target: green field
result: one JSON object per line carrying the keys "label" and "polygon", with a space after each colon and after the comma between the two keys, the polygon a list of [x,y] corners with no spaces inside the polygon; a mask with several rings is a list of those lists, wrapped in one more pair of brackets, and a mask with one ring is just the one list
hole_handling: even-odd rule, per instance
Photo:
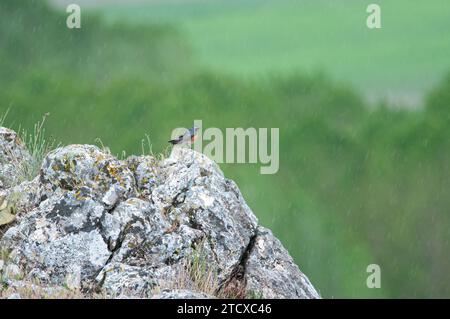
{"label": "green field", "polygon": [[[167,141],[173,128],[192,125],[193,120],[202,119],[204,127],[280,128],[280,171],[274,175],[259,175],[259,165],[220,165],[226,175],[236,181],[248,203],[263,225],[271,228],[324,297],[450,297],[449,251],[450,243],[450,76],[442,76],[450,71],[448,1],[417,2],[409,9],[407,1],[383,1],[383,30],[370,32],[364,28],[365,6],[354,3],[347,8],[328,2],[252,2],[197,6],[192,4],[154,7],[97,8],[98,14],[84,13],[80,31],[65,28],[66,12],[52,10],[42,1],[2,0],[0,4],[0,114],[10,110],[5,122],[9,127],[30,129],[47,111],[46,133],[64,144],[74,143],[95,144],[98,137],[116,153],[139,154],[145,133],[150,134],[154,152],[164,152],[168,146]],[[411,91],[425,97],[416,110],[396,108],[387,102],[369,106],[362,93],[371,90]],[[380,264],[382,271],[382,289],[368,289],[366,267],[373,263]]]}
{"label": "green field", "polygon": [[422,1],[411,2],[407,0],[377,1],[382,11],[382,30],[371,30],[366,27],[366,6],[374,1],[355,0],[343,1],[324,0],[306,1],[283,0],[279,1],[251,1],[225,1],[205,2],[187,1],[175,4],[156,4],[125,6],[106,6],[98,10],[111,22],[126,22],[136,24],[149,24],[168,23],[177,25],[192,45],[195,54],[204,66],[220,72],[240,76],[253,77],[271,72],[276,73],[291,73],[298,70],[307,72],[323,70],[339,81],[349,83],[370,96],[387,97],[410,104],[417,104],[425,92],[438,82],[450,67],[450,2],[446,0]]}

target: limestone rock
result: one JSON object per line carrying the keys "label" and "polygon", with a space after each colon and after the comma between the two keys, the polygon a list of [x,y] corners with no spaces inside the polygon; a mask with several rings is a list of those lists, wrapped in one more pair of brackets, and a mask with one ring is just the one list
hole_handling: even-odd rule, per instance
{"label": "limestone rock", "polygon": [[[37,279],[44,285],[81,289],[90,293],[102,291],[111,298],[210,298],[214,295],[224,297],[303,298],[316,298],[320,297],[305,275],[299,270],[288,253],[270,231],[258,225],[258,221],[244,200],[236,184],[225,177],[217,165],[205,156],[189,149],[175,147],[170,157],[160,162],[149,156],[133,156],[125,160],[120,160],[94,146],[86,145],[69,145],[50,152],[43,162],[39,178],[1,190],[0,195],[11,199],[11,193],[21,193],[17,203],[20,213],[17,220],[0,241],[0,247],[9,253],[3,269],[18,270],[23,280]],[[207,292],[202,290],[206,282],[209,286]]]}

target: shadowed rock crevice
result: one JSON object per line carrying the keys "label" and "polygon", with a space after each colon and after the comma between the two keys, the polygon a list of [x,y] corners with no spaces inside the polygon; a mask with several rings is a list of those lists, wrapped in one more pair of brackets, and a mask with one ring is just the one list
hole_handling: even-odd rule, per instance
{"label": "shadowed rock crevice", "polygon": [[[258,220],[246,203],[235,183],[225,178],[218,165],[203,155],[189,149],[175,147],[169,157],[161,161],[149,156],[132,156],[125,160],[120,160],[94,146],[88,145],[69,145],[50,152],[44,160],[39,176],[30,182],[23,182],[12,185],[3,182],[0,195],[8,203],[14,202],[16,211],[14,224],[8,229],[0,240],[0,248],[10,251],[9,258],[2,264],[20,267],[22,274],[20,279],[4,277],[6,282],[12,285],[22,281],[38,279],[41,285],[57,285],[83,289],[87,292],[100,291],[111,297],[143,297],[210,296],[214,292],[219,295],[238,298],[251,297],[274,298],[318,298],[319,296],[307,278],[297,267],[288,253],[270,231],[258,225]],[[203,264],[209,267],[198,267],[194,276],[187,278],[184,269],[201,249]],[[11,132],[6,132],[0,146],[21,147],[20,143],[11,143]],[[206,291],[192,291],[206,286],[192,281],[215,281],[209,287],[219,287]],[[1,167],[0,172],[8,172],[8,176],[0,181],[15,180],[11,168]],[[162,292],[159,287],[170,287]],[[208,269],[214,269],[214,277]],[[16,199],[12,194],[21,194]]]}
{"label": "shadowed rock crevice", "polygon": [[250,238],[249,242],[240,259],[238,264],[234,268],[229,277],[227,278],[220,284],[219,291],[222,295],[229,296],[236,298],[243,298],[248,297],[248,293],[246,287],[247,286],[246,281],[245,275],[246,269],[246,265],[248,258],[250,254],[253,249],[257,235],[255,232]]}

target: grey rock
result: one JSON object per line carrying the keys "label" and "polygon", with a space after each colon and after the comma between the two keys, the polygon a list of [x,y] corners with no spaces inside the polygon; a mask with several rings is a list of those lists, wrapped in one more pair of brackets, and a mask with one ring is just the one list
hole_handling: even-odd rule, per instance
{"label": "grey rock", "polygon": [[130,156],[126,161],[127,165],[134,175],[139,192],[143,195],[148,196],[152,191],[155,186],[160,183],[160,173],[159,162],[154,157],[150,156]]}
{"label": "grey rock", "polygon": [[102,199],[102,201],[106,206],[109,209],[113,208],[120,200],[120,199],[123,195],[124,191],[123,188],[117,187],[117,185],[114,185],[108,189],[104,195]]}
{"label": "grey rock", "polygon": [[78,264],[81,280],[91,280],[102,268],[110,256],[110,252],[101,234],[100,221],[106,212],[103,205],[91,199],[78,200],[73,191],[56,195],[44,201],[34,210],[23,218],[21,222],[8,230],[2,239],[1,246],[11,251],[10,258],[13,263],[23,265],[28,275],[39,274],[39,280],[48,279],[52,284],[65,284],[68,276],[78,276],[74,271],[74,266]]}
{"label": "grey rock", "polygon": [[183,148],[175,148],[171,156],[161,164],[164,178],[164,182],[152,191],[152,199],[157,209],[164,211],[169,218],[201,232],[206,240],[203,249],[206,253],[205,258],[216,265],[220,281],[225,280],[238,265],[257,227],[257,219],[248,207],[234,183],[224,178],[223,174],[215,163],[202,154]]}
{"label": "grey rock", "polygon": [[112,200],[113,204],[118,201],[114,196],[124,199],[135,194],[136,190],[134,176],[124,162],[118,160],[111,155],[102,151],[95,146],[89,145],[70,145],[65,147],[59,148],[49,153],[43,163],[41,171],[41,182],[47,186],[48,195],[57,188],[65,190],[75,190],[81,192],[83,188],[88,189],[97,199],[101,199],[106,195],[107,200]]}
{"label": "grey rock", "polygon": [[126,264],[116,263],[110,263],[104,268],[97,279],[101,284],[102,288],[107,292],[109,296],[116,298],[121,298],[125,297],[130,298],[149,298],[152,294],[152,290],[157,284],[153,270],[144,267],[136,266],[131,266]]}
{"label": "grey rock", "polygon": [[[280,242],[267,230],[258,225],[258,220],[247,205],[235,183],[225,178],[218,166],[205,156],[189,149],[175,147],[170,157],[160,162],[150,156],[134,156],[122,161],[94,146],[84,145],[72,145],[51,151],[43,162],[39,178],[4,190],[4,196],[17,192],[23,194],[18,202],[21,212],[20,217],[0,241],[0,247],[10,252],[6,267],[13,265],[25,276],[24,280],[38,279],[44,285],[58,285],[90,292],[102,290],[112,298],[212,298],[211,290],[220,295],[231,289],[239,290],[237,296],[250,296],[254,294],[266,298],[318,298],[319,296],[307,278],[302,274]],[[204,279],[208,275],[214,284],[207,295],[199,290]]]}

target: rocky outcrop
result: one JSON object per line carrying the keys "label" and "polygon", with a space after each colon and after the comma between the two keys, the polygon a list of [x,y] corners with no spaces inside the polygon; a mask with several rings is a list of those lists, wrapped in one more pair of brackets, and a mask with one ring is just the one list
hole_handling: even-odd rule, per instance
{"label": "rocky outcrop", "polygon": [[[39,176],[32,181],[14,185],[14,170],[2,168],[7,159],[4,152],[1,173],[8,172],[0,194],[8,203],[15,194],[15,219],[0,241],[2,252],[2,275],[5,282],[15,286],[19,282],[32,281],[44,286],[61,286],[89,293],[102,292],[110,297],[137,298],[205,298],[214,297],[309,298],[320,298],[305,275],[299,270],[288,253],[270,231],[258,225],[258,220],[247,205],[235,183],[225,177],[217,165],[205,156],[189,149],[175,147],[169,158],[159,161],[150,156],[133,156],[125,160],[120,160],[92,145],[71,145],[51,151],[44,160]],[[4,140],[0,145],[9,145]]]}

